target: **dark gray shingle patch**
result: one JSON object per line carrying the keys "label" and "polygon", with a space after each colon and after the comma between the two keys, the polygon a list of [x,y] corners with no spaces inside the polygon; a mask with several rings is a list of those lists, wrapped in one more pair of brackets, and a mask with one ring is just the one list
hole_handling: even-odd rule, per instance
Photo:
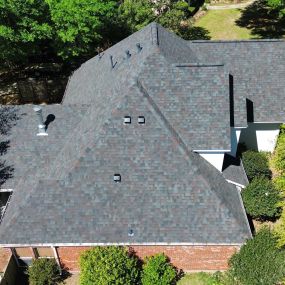
{"label": "dark gray shingle patch", "polygon": [[244,186],[247,186],[249,182],[248,181],[246,174],[243,167],[241,159],[237,157],[237,158],[231,156],[227,154],[225,154],[224,160],[222,173],[225,178],[226,179]]}

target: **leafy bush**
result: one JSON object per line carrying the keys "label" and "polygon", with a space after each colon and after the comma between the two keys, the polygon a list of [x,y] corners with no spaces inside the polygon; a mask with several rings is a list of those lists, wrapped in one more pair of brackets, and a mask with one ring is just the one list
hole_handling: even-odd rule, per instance
{"label": "leafy bush", "polygon": [[262,178],[255,178],[242,192],[242,197],[245,207],[247,213],[254,218],[261,219],[268,219],[277,218],[280,214],[280,208],[281,198],[279,192],[275,188],[272,182],[263,176]]}
{"label": "leafy bush", "polygon": [[174,281],[177,273],[174,267],[168,262],[167,257],[163,254],[157,254],[157,255],[147,258],[146,257],[145,263],[143,266],[142,280],[142,284],[145,285],[168,285],[173,284]]}
{"label": "leafy bush", "polygon": [[248,240],[241,248],[239,252],[233,255],[229,262],[230,268],[229,270],[232,276],[239,281],[243,285],[271,285],[279,283],[285,275],[285,254],[284,250],[278,249],[276,246],[276,239],[269,229],[270,228],[262,228],[253,239]]}
{"label": "leafy bush", "polygon": [[85,285],[106,285],[110,284],[119,285],[133,285],[138,283],[139,277],[139,270],[137,264],[137,259],[129,255],[129,254],[126,248],[113,246],[107,247],[96,247],[84,252],[83,253],[80,258],[80,267],[81,271],[80,278],[80,284]]}
{"label": "leafy bush", "polygon": [[272,166],[282,175],[285,175],[285,125],[281,125],[280,129],[280,133],[277,142],[276,147],[271,159]]}
{"label": "leafy bush", "polygon": [[268,157],[267,159],[267,154],[263,152],[258,152],[250,150],[248,150],[242,154],[242,159],[246,174],[247,174],[249,181],[250,181],[257,177],[264,176],[270,178],[271,178],[271,172],[269,168]]}
{"label": "leafy bush", "polygon": [[28,268],[29,284],[34,285],[52,285],[57,284],[60,280],[60,274],[58,266],[55,260],[54,259],[40,258],[42,259],[37,259],[33,260],[31,266]]}

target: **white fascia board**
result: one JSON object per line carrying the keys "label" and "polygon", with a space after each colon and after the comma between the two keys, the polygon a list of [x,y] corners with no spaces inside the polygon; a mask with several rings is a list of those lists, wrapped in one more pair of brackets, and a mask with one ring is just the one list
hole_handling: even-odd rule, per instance
{"label": "white fascia board", "polygon": [[280,121],[282,122],[278,121],[267,122],[257,121],[252,122],[255,124],[255,123],[258,124],[280,124],[285,123],[285,120],[284,122]]}
{"label": "white fascia board", "polygon": [[242,188],[245,188],[246,186],[233,181],[228,179],[226,179],[227,182],[233,184]]}
{"label": "white fascia board", "polygon": [[212,153],[216,153],[219,152],[217,153],[227,152],[231,152],[231,150],[193,150],[193,152],[197,152]]}
{"label": "white fascia board", "polygon": [[128,242],[124,243],[42,243],[20,244],[0,244],[0,247],[14,248],[15,247],[78,247],[83,246],[81,247],[90,246],[113,246],[111,245],[120,246],[240,246],[244,244],[242,243],[188,243],[184,242],[178,243],[171,243],[173,242],[165,243],[161,242],[155,243],[157,242],[149,243],[135,243]]}
{"label": "white fascia board", "polygon": [[4,189],[0,189],[0,192],[13,192],[15,190],[11,189],[6,189],[2,188]]}

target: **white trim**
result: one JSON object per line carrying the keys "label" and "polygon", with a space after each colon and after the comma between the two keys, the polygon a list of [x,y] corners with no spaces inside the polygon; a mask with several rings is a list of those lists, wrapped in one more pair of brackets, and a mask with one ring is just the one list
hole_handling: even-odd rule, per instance
{"label": "white trim", "polygon": [[285,121],[283,122],[277,121],[269,122],[265,122],[256,121],[252,122],[252,123],[256,124],[254,123],[261,124],[283,124]]}
{"label": "white trim", "polygon": [[12,192],[15,190],[11,189],[8,189],[2,188],[1,187],[0,192]]}
{"label": "white trim", "polygon": [[231,150],[193,150],[193,152],[204,152],[211,153],[214,152],[212,153],[219,152],[231,152]]}
{"label": "white trim", "polygon": [[226,179],[227,182],[233,184],[242,188],[245,188],[246,186],[233,181],[228,179]]}
{"label": "white trim", "polygon": [[83,246],[109,246],[113,245],[120,246],[230,246],[228,245],[239,246],[244,244],[242,243],[200,243],[180,242],[182,243],[176,242],[168,242],[170,243],[162,242],[137,243],[133,242],[117,243],[113,242],[115,243],[42,243],[32,244],[34,243],[28,244],[0,244],[0,247],[69,247],[76,246],[74,247]]}
{"label": "white trim", "polygon": [[58,265],[59,271],[60,271],[60,275],[62,275],[62,271],[60,263],[60,260],[56,249],[53,245],[51,248],[52,248],[54,255],[54,257]]}

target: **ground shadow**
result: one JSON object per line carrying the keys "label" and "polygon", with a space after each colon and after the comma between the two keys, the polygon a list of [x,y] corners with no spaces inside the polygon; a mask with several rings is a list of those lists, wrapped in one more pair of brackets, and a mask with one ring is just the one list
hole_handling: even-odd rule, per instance
{"label": "ground shadow", "polygon": [[253,37],[262,39],[269,38],[281,38],[285,36],[285,17],[281,18],[279,16],[279,11],[276,9],[269,8],[265,0],[259,0],[254,2],[241,11],[241,17],[235,22],[238,26],[246,28],[250,30]]}
{"label": "ground shadow", "polygon": [[206,29],[202,27],[197,27],[193,26],[189,29],[187,37],[183,39],[190,40],[209,40],[211,39],[210,34],[210,32]]}

